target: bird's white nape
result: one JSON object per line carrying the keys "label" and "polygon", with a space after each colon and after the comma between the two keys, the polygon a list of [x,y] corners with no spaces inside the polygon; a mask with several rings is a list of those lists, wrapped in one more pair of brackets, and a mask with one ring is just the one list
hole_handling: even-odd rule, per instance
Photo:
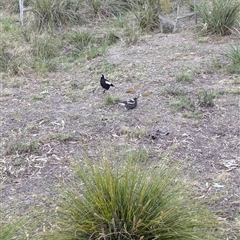
{"label": "bird's white nape", "polygon": [[107,80],[105,80],[105,83],[109,85],[112,85],[110,84],[112,83]]}
{"label": "bird's white nape", "polygon": [[131,99],[126,102],[129,104],[135,104],[135,100],[133,99]]}

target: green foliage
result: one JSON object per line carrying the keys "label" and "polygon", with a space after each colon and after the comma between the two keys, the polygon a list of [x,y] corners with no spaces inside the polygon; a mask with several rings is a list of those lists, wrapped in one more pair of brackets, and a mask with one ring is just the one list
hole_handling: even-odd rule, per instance
{"label": "green foliage", "polygon": [[192,111],[186,111],[182,113],[182,116],[186,118],[195,119],[201,119],[203,116],[202,112],[198,109],[196,109]]}
{"label": "green foliage", "polygon": [[170,104],[172,107],[174,111],[185,111],[183,110],[194,111],[195,109],[195,105],[194,101],[193,101],[186,96],[181,96],[177,98],[172,100],[170,103]]}
{"label": "green foliage", "polygon": [[229,52],[228,53],[228,57],[230,61],[229,70],[232,73],[240,73],[240,43],[238,43],[235,45],[230,46]]}
{"label": "green foliage", "polygon": [[240,76],[236,76],[238,77],[234,77],[232,81],[232,84],[237,85],[239,85],[240,83]]}
{"label": "green foliage", "polygon": [[88,32],[87,31],[85,32],[71,31],[73,32],[68,33],[67,37],[66,35],[67,41],[68,43],[71,48],[71,51],[77,54],[80,52],[82,52],[87,47],[93,44],[94,42],[94,37]]}
{"label": "green foliage", "polygon": [[[136,138],[139,139],[143,137],[145,134],[146,136],[146,131],[144,127],[131,127],[131,128],[127,126],[123,125],[122,125],[119,130],[118,133],[119,135],[123,135],[127,136],[132,139]],[[140,151],[136,152],[139,153],[139,152]]]}
{"label": "green foliage", "polygon": [[33,56],[39,59],[43,60],[47,60],[52,59],[58,56],[58,55],[60,44],[56,37],[53,37],[49,35],[45,35],[45,34],[42,36],[36,36],[32,42],[33,48]]}
{"label": "green foliage", "polygon": [[192,82],[194,78],[194,72],[191,70],[183,70],[183,71],[176,73],[175,76],[176,80],[180,82]]}
{"label": "green foliage", "polygon": [[148,0],[144,1],[144,0],[137,1],[131,0],[130,3],[131,10],[135,16],[137,20],[137,24],[142,30],[147,31],[151,31],[159,27],[158,9],[158,5],[156,0]]}
{"label": "green foliage", "polygon": [[119,102],[119,97],[114,95],[107,94],[104,99],[105,105],[110,105],[115,104],[118,100]]}
{"label": "green foliage", "polygon": [[125,43],[128,45],[134,45],[137,41],[139,38],[142,32],[141,28],[138,25],[134,24],[127,24],[125,27],[124,35]]}
{"label": "green foliage", "polygon": [[4,72],[9,74],[12,75],[19,75],[24,74],[25,69],[23,60],[25,57],[21,52],[17,52],[17,50],[13,47],[8,45],[4,42],[2,42],[0,46],[0,72]]}
{"label": "green foliage", "polygon": [[102,40],[103,42],[105,41],[107,45],[112,45],[116,43],[119,39],[119,37],[113,32],[111,31],[109,32],[104,36]]}
{"label": "green foliage", "polygon": [[165,89],[165,93],[168,95],[175,96],[183,96],[187,94],[186,90],[185,90],[179,86],[170,86]]}
{"label": "green foliage", "polygon": [[80,32],[76,31],[72,31],[72,32],[66,34],[64,37],[67,43],[67,50],[69,54],[75,58],[84,57],[88,59],[94,58],[94,57],[105,54],[106,51],[109,45],[114,44],[118,39],[114,32],[111,31],[109,32],[99,39],[94,37],[90,32],[86,31]]}
{"label": "green foliage", "polygon": [[81,10],[81,4],[80,6],[81,1],[67,0],[66,1],[62,0],[35,0],[32,4],[32,10],[34,14],[34,23],[36,27],[40,30],[51,28],[52,29],[60,27],[63,25],[74,23],[77,24],[81,24],[84,22],[82,18],[80,8]]}
{"label": "green foliage", "polygon": [[216,33],[221,35],[225,35],[229,33],[229,29],[233,26],[236,21],[240,8],[240,4],[238,1],[234,0],[214,0],[210,1],[206,0],[202,0],[197,6],[197,11],[199,15],[203,20],[203,21],[206,25],[208,31],[212,33]]}
{"label": "green foliage", "polygon": [[96,18],[103,19],[111,17],[120,15],[121,13],[125,12],[128,7],[128,5],[127,1],[121,0],[84,0],[82,4],[83,10],[83,14],[84,14],[86,18],[91,19]]}
{"label": "green foliage", "polygon": [[9,12],[11,13],[15,13],[19,12],[19,2],[15,0],[10,0],[6,1],[2,0],[1,2],[0,0],[0,10],[4,10]]}
{"label": "green foliage", "polygon": [[127,4],[125,1],[109,0],[66,0],[68,1],[60,0],[35,0],[33,3],[33,10],[35,18],[35,24],[40,30],[45,29],[50,27],[51,29],[56,28],[62,27],[63,25],[76,24],[82,24],[97,18],[99,19],[112,17],[122,13],[124,11],[126,11]]}
{"label": "green foliage", "polygon": [[9,60],[10,62],[11,57],[10,53],[7,51],[6,46],[6,45],[2,43],[0,46],[0,71],[2,71],[6,72],[8,68]]}
{"label": "green foliage", "polygon": [[18,239],[24,239],[23,235],[18,232],[20,232],[20,228],[23,226],[26,221],[25,219],[18,219],[20,218],[15,219],[11,218],[8,222],[0,222],[1,226],[0,237],[1,240]]}
{"label": "green foliage", "polygon": [[156,1],[160,1],[161,10],[163,13],[164,14],[168,13],[169,11],[170,13],[171,5],[170,0],[158,0]]}
{"label": "green foliage", "polygon": [[8,143],[5,150],[5,154],[8,155],[14,154],[16,153],[20,154],[25,153],[39,153],[39,142],[34,140],[32,140],[28,142],[21,140],[16,140]]}
{"label": "green foliage", "polygon": [[43,36],[34,35],[36,36],[32,39],[32,53],[34,60],[31,66],[41,72],[48,71],[52,71],[56,70],[57,64],[57,58],[60,57],[60,42],[57,37],[45,34],[41,35]]}
{"label": "green foliage", "polygon": [[103,239],[108,240],[121,239],[202,239],[210,239],[209,230],[214,227],[216,222],[208,211],[200,204],[195,204],[196,200],[191,198],[176,178],[176,168],[164,166],[153,168],[146,168],[142,169],[138,164],[132,164],[136,160],[131,161],[131,153],[124,159],[120,159],[112,164],[104,157],[105,160],[84,164],[83,162],[74,162],[74,168],[76,171],[76,176],[75,181],[65,185],[63,185],[62,198],[57,200],[57,211],[54,217],[57,221],[57,227],[43,237],[48,240],[55,239]]}
{"label": "green foliage", "polygon": [[217,93],[216,91],[209,90],[205,90],[203,89],[199,91],[197,95],[198,99],[198,105],[202,107],[210,107],[214,106],[213,98],[214,99],[216,97]]}
{"label": "green foliage", "polygon": [[54,133],[56,134],[52,134],[48,137],[52,140],[56,140],[60,142],[66,143],[67,142],[73,141],[77,141],[80,140],[72,135],[73,134],[68,133],[70,134],[58,133]]}

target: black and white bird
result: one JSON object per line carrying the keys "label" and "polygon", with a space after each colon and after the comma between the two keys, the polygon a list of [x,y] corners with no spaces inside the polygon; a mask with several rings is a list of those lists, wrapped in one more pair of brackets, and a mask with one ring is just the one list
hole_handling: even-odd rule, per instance
{"label": "black and white bird", "polygon": [[126,101],[121,102],[121,104],[124,104],[126,110],[128,110],[133,109],[137,107],[137,101],[138,97],[134,97],[136,98],[130,99]]}
{"label": "black and white bird", "polygon": [[111,86],[114,87],[114,85],[104,77],[103,73],[101,76],[100,82],[100,86],[101,85],[103,89],[104,87],[104,89],[103,93],[111,87]]}

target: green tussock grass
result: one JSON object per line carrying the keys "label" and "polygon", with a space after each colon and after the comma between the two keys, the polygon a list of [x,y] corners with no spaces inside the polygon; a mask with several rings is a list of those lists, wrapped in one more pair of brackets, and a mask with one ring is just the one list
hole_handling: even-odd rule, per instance
{"label": "green tussock grass", "polygon": [[[185,188],[177,179],[176,168],[169,167],[162,165],[155,168],[142,168],[135,160],[131,161],[131,157],[136,158],[136,153],[127,155],[120,161],[112,161],[105,155],[102,160],[98,158],[96,162],[85,162],[73,161],[73,166],[76,172],[75,181],[68,184],[62,183],[61,198],[57,200],[57,211],[54,217],[56,223],[55,228],[43,235],[44,239],[118,239],[212,239],[210,231],[216,222],[209,211],[201,204],[191,198],[187,193]],[[141,158],[145,158],[146,154],[140,153]]]}
{"label": "green tussock grass", "polygon": [[197,6],[197,12],[198,14],[206,25],[208,31],[212,33],[215,33],[221,35],[225,35],[230,33],[230,29],[235,23],[237,19],[239,12],[240,8],[240,4],[238,1],[232,0],[214,0],[210,1],[206,0],[201,0]]}
{"label": "green tussock grass", "polygon": [[235,45],[231,45],[230,47],[227,55],[230,63],[228,67],[229,72],[231,73],[235,73],[239,74],[240,72],[240,42],[236,43]]}

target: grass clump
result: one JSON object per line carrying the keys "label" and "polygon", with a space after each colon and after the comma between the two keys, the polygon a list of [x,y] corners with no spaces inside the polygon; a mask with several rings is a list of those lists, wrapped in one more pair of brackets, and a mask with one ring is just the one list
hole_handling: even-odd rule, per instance
{"label": "grass clump", "polygon": [[230,46],[229,52],[228,53],[228,57],[230,61],[229,70],[232,73],[238,73],[239,75],[240,71],[240,42],[235,45]]}
{"label": "grass clump", "polygon": [[175,96],[183,96],[187,94],[187,91],[179,86],[168,86],[170,87],[166,87],[164,92],[166,95]]}
{"label": "grass clump", "polygon": [[24,235],[20,230],[26,222],[26,219],[22,218],[19,218],[15,219],[12,217],[11,219],[6,222],[0,222],[1,226],[0,237],[1,240],[18,239],[25,239],[23,235]]}
{"label": "grass clump", "polygon": [[220,34],[221,35],[225,35],[230,33],[230,28],[233,27],[233,26],[237,19],[239,12],[240,8],[240,4],[238,1],[234,0],[214,0],[210,1],[206,0],[202,0],[197,6],[197,11],[199,15],[202,19],[203,21],[206,25],[208,31],[212,33]]}
{"label": "grass clump", "polygon": [[183,111],[185,110],[190,111],[194,111],[195,109],[195,105],[194,101],[193,101],[186,96],[181,96],[177,98],[172,100],[170,103],[170,104],[174,111]]}
{"label": "grass clump", "polygon": [[81,1],[83,2],[82,6],[84,10],[83,9],[83,14],[89,19],[93,19],[97,18],[100,19],[104,19],[120,15],[125,12],[128,7],[128,5],[127,1],[121,0],[84,0],[86,1]]}
{"label": "grass clump", "polygon": [[143,1],[145,0],[136,1],[132,0],[131,2],[130,0],[130,7],[132,12],[135,16],[137,25],[144,31],[152,31],[157,28],[159,27],[158,9],[158,5],[157,1],[153,0],[149,0]]}
{"label": "grass clump", "polygon": [[141,28],[138,25],[134,24],[129,24],[125,26],[124,35],[124,39],[127,46],[132,45],[134,45],[138,40],[142,32]]}
{"label": "grass clump", "polygon": [[83,51],[84,49],[85,48],[94,41],[94,39],[92,35],[88,32],[83,32],[73,31],[69,33],[66,38],[67,38],[67,42],[72,45],[76,48],[76,51]]}
{"label": "grass clump", "polygon": [[180,82],[193,82],[194,76],[194,72],[191,70],[183,70],[183,71],[176,73],[175,76],[176,80]]}
{"label": "grass clump", "polygon": [[61,54],[60,51],[60,44],[59,40],[55,37],[50,35],[45,34],[41,36],[35,36],[32,40],[32,52],[33,60],[32,67],[36,69],[41,72],[48,71],[55,71],[57,67],[58,58],[59,58]]}
{"label": "grass clump", "polygon": [[[3,41],[1,46],[0,44],[0,72],[4,72],[10,75],[23,75],[25,72],[25,67],[23,59],[24,59],[26,63],[27,60],[23,54],[24,53],[19,52],[14,48],[16,47],[9,46],[5,43]],[[0,43],[1,45],[1,41]]]}
{"label": "grass clump", "polygon": [[214,106],[214,102],[213,101],[217,94],[216,91],[208,90],[203,90],[205,89],[201,90],[200,90],[197,95],[198,99],[198,105],[202,107],[210,107]]}
{"label": "grass clump", "polygon": [[103,19],[113,17],[125,12],[127,8],[127,4],[126,1],[108,0],[66,0],[68,1],[60,0],[36,0],[33,2],[34,24],[39,30],[48,29],[48,28],[53,29],[59,28],[66,25],[79,24],[81,25],[97,19]]}
{"label": "grass clump", "polygon": [[85,57],[89,59],[105,54],[106,51],[108,47],[109,46],[117,42],[118,38],[113,32],[109,32],[99,39],[95,38],[90,32],[86,31],[80,32],[76,31],[72,31],[64,36],[64,40],[66,41],[68,54],[74,58]]}
{"label": "grass clump", "polygon": [[127,127],[129,126],[122,125],[119,130],[118,133],[121,137],[122,136],[124,135],[129,137],[130,138],[137,139],[135,138],[139,139],[143,137],[145,134],[146,136],[146,131],[144,127],[140,127],[138,126],[133,128]]}
{"label": "grass clump", "polygon": [[9,142],[6,147],[5,154],[8,155],[14,154],[33,153],[39,153],[39,142],[34,140],[28,141],[30,142],[25,142],[18,140],[10,142]]}
{"label": "grass clump", "polygon": [[4,10],[11,13],[15,13],[19,12],[19,2],[14,0],[9,0],[7,1],[0,1],[0,10]]}
{"label": "grass clump", "polygon": [[34,16],[34,25],[38,30],[53,29],[61,27],[64,25],[70,24],[72,23],[77,24],[81,24],[85,21],[82,18],[82,17],[80,9],[81,4],[80,6],[81,1],[67,0],[68,1],[58,0],[36,0],[32,2],[32,9]]}
{"label": "grass clump", "polygon": [[240,76],[236,77],[234,77],[232,81],[232,84],[237,85],[239,85],[240,83]]}
{"label": "grass clump", "polygon": [[[211,215],[202,205],[194,203],[176,179],[176,169],[170,169],[163,166],[152,169],[142,168],[137,164],[129,164],[134,161],[128,161],[128,164],[121,164],[122,159],[112,164],[105,158],[105,160],[85,164],[78,162],[73,163],[76,171],[76,176],[75,181],[63,186],[62,199],[58,203],[57,212],[55,217],[58,221],[57,228],[51,232],[45,235],[46,239],[106,239],[104,240],[125,239],[210,239],[209,230],[216,224]],[[129,160],[130,155],[126,157]]]}
{"label": "grass clump", "polygon": [[104,99],[105,105],[110,105],[114,104],[120,100],[118,96],[112,95],[108,95],[110,94],[106,95]]}

